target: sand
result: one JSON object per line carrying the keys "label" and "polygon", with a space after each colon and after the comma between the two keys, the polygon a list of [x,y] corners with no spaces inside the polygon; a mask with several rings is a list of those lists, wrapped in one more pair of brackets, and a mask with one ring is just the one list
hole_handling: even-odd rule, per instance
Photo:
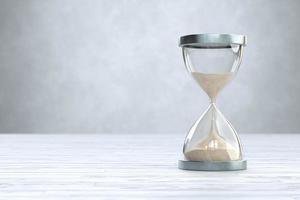
{"label": "sand", "polygon": [[206,74],[198,72],[191,72],[191,73],[193,77],[200,86],[207,94],[213,102],[214,102],[217,96],[222,89],[231,81],[233,77],[233,73],[229,72],[230,73],[214,74]]}
{"label": "sand", "polygon": [[232,145],[227,142],[220,136],[216,133],[211,133],[205,139],[201,141],[190,150],[184,153],[185,156],[187,160],[196,161],[225,161],[236,160],[240,159],[240,156],[239,149],[234,148]]}

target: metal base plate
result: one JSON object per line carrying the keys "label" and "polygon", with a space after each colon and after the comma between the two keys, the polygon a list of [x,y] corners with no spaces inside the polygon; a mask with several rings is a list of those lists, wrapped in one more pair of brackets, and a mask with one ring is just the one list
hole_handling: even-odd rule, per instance
{"label": "metal base plate", "polygon": [[180,169],[187,170],[206,171],[226,171],[243,170],[247,169],[247,162],[246,160],[228,161],[193,161],[179,160],[178,163],[178,168]]}

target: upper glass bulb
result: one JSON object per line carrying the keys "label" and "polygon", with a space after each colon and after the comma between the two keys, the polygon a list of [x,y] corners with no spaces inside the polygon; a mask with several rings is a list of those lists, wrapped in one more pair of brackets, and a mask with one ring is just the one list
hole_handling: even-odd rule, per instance
{"label": "upper glass bulb", "polygon": [[[216,34],[201,34],[197,35],[192,35],[186,36],[181,38],[182,49],[185,65],[187,69],[195,80],[208,95],[213,102],[221,90],[233,79],[239,68],[242,59],[243,47],[246,41],[245,37],[238,35]],[[194,39],[195,43],[189,43],[188,39]]]}

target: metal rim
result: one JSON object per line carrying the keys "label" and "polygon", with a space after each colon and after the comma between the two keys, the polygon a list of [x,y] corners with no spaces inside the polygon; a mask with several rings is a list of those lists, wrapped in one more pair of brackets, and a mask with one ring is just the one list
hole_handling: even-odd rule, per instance
{"label": "metal rim", "polygon": [[246,160],[228,161],[214,161],[216,162],[210,161],[195,161],[179,160],[178,163],[178,168],[181,169],[185,170],[202,171],[230,171],[243,170],[247,169],[247,162]]}
{"label": "metal rim", "polygon": [[180,37],[179,46],[181,47],[202,48],[231,48],[231,45],[234,44],[239,45],[246,46],[247,40],[245,35],[229,34],[212,34],[208,33],[210,34],[199,34],[187,35]]}

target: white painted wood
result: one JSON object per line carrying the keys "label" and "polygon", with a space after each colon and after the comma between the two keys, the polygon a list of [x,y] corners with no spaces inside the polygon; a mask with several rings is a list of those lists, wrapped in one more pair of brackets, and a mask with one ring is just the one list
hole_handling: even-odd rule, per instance
{"label": "white painted wood", "polygon": [[289,200],[300,199],[300,134],[245,134],[241,136],[248,161],[248,170],[231,172],[205,172],[185,171],[177,169],[177,161],[180,157],[184,135],[105,135],[70,135],[66,134],[54,135],[42,135],[26,134],[14,135],[2,134],[0,138],[0,200],[37,199],[41,200],[48,199],[135,199],[278,199]]}

